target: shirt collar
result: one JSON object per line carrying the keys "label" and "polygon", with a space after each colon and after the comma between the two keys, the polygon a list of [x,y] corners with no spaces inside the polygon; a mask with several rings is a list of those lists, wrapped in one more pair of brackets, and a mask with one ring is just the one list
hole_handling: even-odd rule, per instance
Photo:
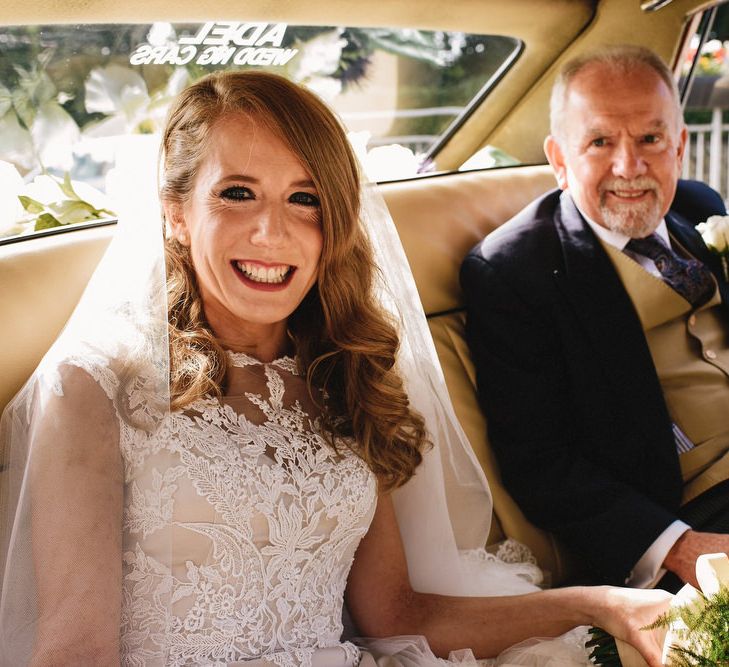
{"label": "shirt collar", "polygon": [[[632,238],[625,234],[614,230],[608,229],[597,223],[585,214],[575,202],[575,205],[582,216],[598,237],[606,243],[616,248],[621,252]],[[671,247],[670,239],[665,220],[666,219],[662,219],[654,233],[658,235],[667,247]]]}

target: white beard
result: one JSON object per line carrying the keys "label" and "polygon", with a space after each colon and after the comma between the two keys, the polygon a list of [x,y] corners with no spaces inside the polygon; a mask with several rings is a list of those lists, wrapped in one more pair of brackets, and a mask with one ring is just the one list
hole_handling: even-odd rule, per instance
{"label": "white beard", "polygon": [[[640,178],[633,181],[612,180],[601,184],[600,193],[600,211],[602,215],[604,226],[610,230],[622,233],[632,238],[644,238],[653,233],[660,223],[662,216],[662,198],[658,183],[649,178]],[[640,189],[651,190],[652,196],[646,201],[631,203],[627,202],[621,203],[615,202],[611,205],[606,204],[606,194],[608,190],[624,189]]]}

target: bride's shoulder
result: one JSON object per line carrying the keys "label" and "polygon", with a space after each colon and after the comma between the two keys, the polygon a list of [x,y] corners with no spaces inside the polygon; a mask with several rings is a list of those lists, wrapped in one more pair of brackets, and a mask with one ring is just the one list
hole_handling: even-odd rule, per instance
{"label": "bride's shoulder", "polygon": [[120,388],[119,374],[121,366],[119,362],[107,356],[89,351],[48,358],[39,367],[37,373],[38,379],[43,387],[57,397],[76,398],[80,400],[101,397],[102,392],[111,402],[116,399]]}
{"label": "bride's shoulder", "polygon": [[111,463],[118,459],[119,427],[119,414],[108,390],[112,388],[115,380],[104,370],[109,368],[97,360],[68,357],[44,360],[24,387],[10,404],[3,418],[18,438],[13,447],[19,446],[21,450],[32,442],[38,461],[93,461],[102,459]]}

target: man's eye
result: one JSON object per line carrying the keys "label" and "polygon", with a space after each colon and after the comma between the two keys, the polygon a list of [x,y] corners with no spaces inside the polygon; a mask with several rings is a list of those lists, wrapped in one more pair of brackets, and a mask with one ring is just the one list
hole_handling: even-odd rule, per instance
{"label": "man's eye", "polygon": [[311,193],[305,192],[295,192],[288,198],[291,203],[307,206],[317,207],[320,206],[320,202],[319,198],[315,195]]}
{"label": "man's eye", "polygon": [[643,136],[643,142],[649,144],[653,144],[658,143],[659,139],[659,136],[654,134],[648,134]]}
{"label": "man's eye", "polygon": [[606,139],[601,137],[592,140],[591,145],[597,147],[604,147],[606,144]]}
{"label": "man's eye", "polygon": [[224,189],[219,195],[224,199],[234,201],[241,201],[254,198],[253,194],[249,188],[240,186],[234,186]]}

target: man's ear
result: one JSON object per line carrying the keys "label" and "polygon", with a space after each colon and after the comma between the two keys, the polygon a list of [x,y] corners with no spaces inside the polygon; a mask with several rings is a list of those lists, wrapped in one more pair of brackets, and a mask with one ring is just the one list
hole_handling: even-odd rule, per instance
{"label": "man's ear", "polygon": [[677,154],[679,171],[680,172],[682,166],[685,149],[688,138],[688,133],[687,129],[684,124],[679,135],[679,141]]}
{"label": "man's ear", "polygon": [[567,168],[562,149],[558,141],[552,134],[546,137],[544,144],[544,152],[555,174],[559,188],[564,191],[568,188],[567,173]]}
{"label": "man's ear", "polygon": [[185,219],[182,206],[180,203],[167,200],[163,200],[162,204],[164,212],[165,220],[173,237],[181,244],[185,246],[190,246],[190,237],[188,228]]}

